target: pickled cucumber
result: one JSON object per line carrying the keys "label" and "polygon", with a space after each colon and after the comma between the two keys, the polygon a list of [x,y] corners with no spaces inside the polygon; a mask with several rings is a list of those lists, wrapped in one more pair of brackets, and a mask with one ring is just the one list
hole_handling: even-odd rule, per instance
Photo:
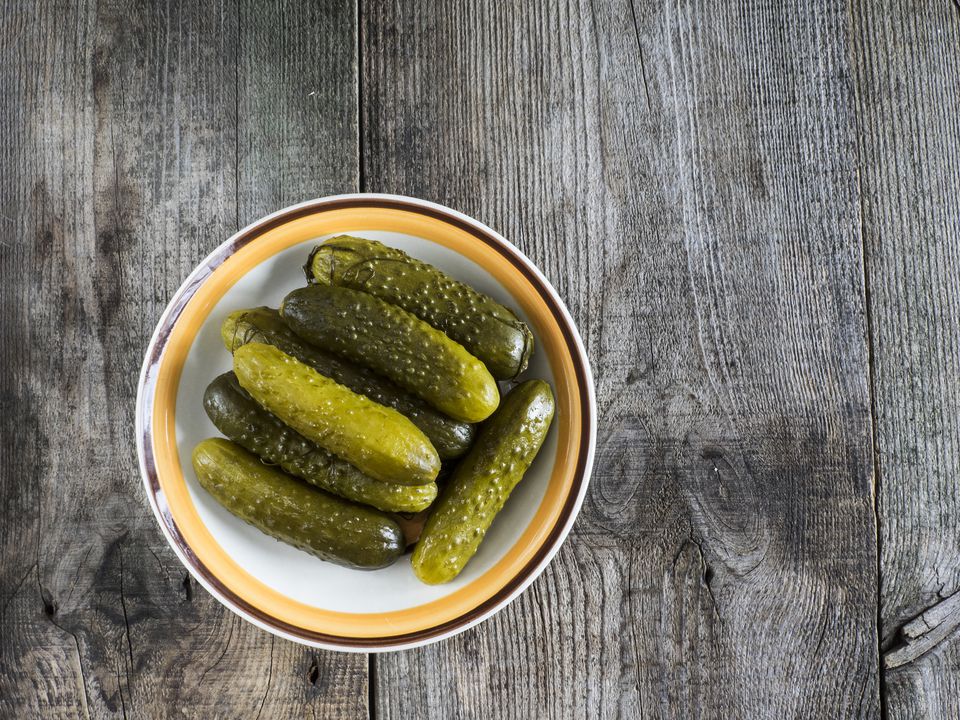
{"label": "pickled cucumber", "polygon": [[433,584],[448,582],[457,576],[477,550],[493,520],[537,454],[545,438],[554,414],[554,398],[549,385],[541,380],[532,380],[520,384],[505,396],[499,409],[481,430],[475,445],[459,465],[429,517],[412,556],[412,565],[415,573],[424,583]]}
{"label": "pickled cucumber", "polygon": [[411,486],[383,482],[369,477],[345,461],[335,456],[304,437],[258,405],[240,385],[234,373],[228,372],[216,378],[206,389],[203,400],[205,411],[212,422],[227,438],[270,463],[278,465],[289,474],[299,477],[322,489],[347,499],[370,505],[387,512],[417,512],[429,506],[437,495],[436,483]]}
{"label": "pickled cucumber", "polygon": [[220,438],[203,440],[193,451],[192,462],[200,485],[230,512],[271,536],[325,560],[354,568],[373,569],[389,566],[402,554],[405,544],[403,533],[395,521],[378,511],[340,499],[311,487],[277,469],[265,465],[254,455],[235,444]]}
{"label": "pickled cucumber", "polygon": [[381,405],[342,386],[273,346],[260,343],[249,343],[234,350],[234,370],[241,386],[263,407],[299,433],[377,480],[408,485],[420,485],[435,481],[441,460],[427,438],[412,422],[395,410]]}
{"label": "pickled cucumber", "polygon": [[287,327],[277,311],[266,306],[233,312],[222,323],[221,336],[229,352],[249,342],[259,342],[273,345],[285,353],[312,367],[320,373],[382,405],[392,407],[407,417],[424,432],[437,451],[441,459],[453,459],[462,456],[474,441],[475,429],[473,425],[455,420],[434,409],[424,401],[369,370],[313,347],[303,341]]}
{"label": "pickled cucumber", "polygon": [[368,294],[351,289],[324,285],[314,285],[291,292],[283,301],[280,311],[284,320],[292,330],[309,343],[325,348],[384,375],[453,418],[466,422],[477,422],[485,419],[497,408],[499,397],[496,382],[481,362],[467,352],[463,347],[412,314]]}
{"label": "pickled cucumber", "polygon": [[514,378],[524,370],[533,351],[534,342],[532,332],[513,312],[491,298],[452,278],[435,267],[379,242],[348,236],[339,236],[325,242],[311,253],[305,271],[310,282],[342,286],[372,294],[415,315],[445,333],[482,361],[493,375],[500,379]]}

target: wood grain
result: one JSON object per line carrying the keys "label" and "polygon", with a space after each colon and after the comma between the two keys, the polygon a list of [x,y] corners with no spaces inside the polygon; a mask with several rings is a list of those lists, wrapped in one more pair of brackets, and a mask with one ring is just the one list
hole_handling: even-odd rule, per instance
{"label": "wood grain", "polygon": [[923,3],[900,0],[889,3],[863,1],[853,3],[853,53],[857,76],[863,230],[870,297],[880,519],[881,632],[886,654],[886,703],[889,718],[960,718],[960,551],[960,424],[960,212],[960,6],[950,2]]}
{"label": "wood grain", "polygon": [[336,0],[321,2],[282,2],[268,5],[254,0],[242,0],[240,11],[241,35],[238,63],[238,131],[239,225],[245,225],[266,214],[295,203],[327,195],[358,191],[359,185],[356,23],[356,3]]}
{"label": "wood grain", "polygon": [[[111,2],[2,5],[2,160],[0,211],[3,316],[2,345],[3,449],[0,528],[3,632],[0,636],[0,717],[238,717],[367,716],[367,664],[364,657],[319,653],[274,638],[239,619],[194,585],[164,541],[144,498],[133,448],[133,405],[142,353],[164,305],[193,266],[240,225],[268,209],[312,195],[356,187],[357,156],[355,111],[356,101],[356,28],[354,3],[277,3],[262,17],[251,4]],[[278,155],[279,145],[298,152]],[[338,152],[325,152],[335,138]]]}
{"label": "wood grain", "polygon": [[[0,4],[0,448],[0,717],[473,717],[878,717],[914,718],[960,717],[960,429],[960,209],[960,10],[954,1],[820,4],[550,0],[539,3],[378,3],[276,1],[54,3]],[[315,652],[274,638],[236,618],[190,581],[147,511],[132,446],[133,404],[140,358],[159,313],[191,267],[234,229],[284,204],[364,188],[442,201],[490,223],[526,251],[558,287],[582,331],[597,377],[602,429],[591,491],[572,537],[544,576],[497,618],[444,644],[378,658],[369,683],[365,657]]]}
{"label": "wood grain", "polygon": [[568,546],[528,594],[497,618],[445,644],[377,659],[376,714],[384,718],[425,717],[878,717],[875,526],[864,293],[847,10],[841,3],[811,8],[765,2],[738,7],[712,3],[572,2],[428,4],[363,2],[361,12],[364,189],[413,194],[446,203],[492,224],[531,256],[564,296],[584,336],[598,382],[600,442],[591,491]]}

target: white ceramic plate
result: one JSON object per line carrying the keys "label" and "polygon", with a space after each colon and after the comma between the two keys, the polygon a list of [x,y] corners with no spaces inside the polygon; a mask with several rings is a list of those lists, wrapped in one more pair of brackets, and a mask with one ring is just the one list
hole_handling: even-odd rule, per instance
{"label": "white ceramic plate", "polygon": [[[589,365],[578,334],[555,291],[523,255],[488,227],[442,206],[393,195],[346,195],[307,202],[263,218],[231,238],[204,260],[179,290],[158,325],[144,363],[138,397],[137,435],[141,466],[149,498],[168,540],[196,579],[227,606],[255,624],[289,639],[328,648],[369,651],[415,646],[457,633],[501,609],[542,571],[569,531],[586,490],[595,442],[595,410]],[[557,393],[557,415],[540,454],[495,521],[478,552],[458,578],[444,586],[427,586],[415,578],[406,555],[390,568],[366,572],[339,567],[277,541],[231,515],[198,485],[189,460],[193,447],[204,438],[220,435],[202,410],[202,393],[211,379],[231,368],[231,357],[220,341],[219,326],[225,316],[236,309],[266,305],[277,308],[288,291],[304,285],[303,265],[312,246],[339,233],[379,240],[432,264],[517,311],[534,331],[536,351],[523,378],[545,378]]]}

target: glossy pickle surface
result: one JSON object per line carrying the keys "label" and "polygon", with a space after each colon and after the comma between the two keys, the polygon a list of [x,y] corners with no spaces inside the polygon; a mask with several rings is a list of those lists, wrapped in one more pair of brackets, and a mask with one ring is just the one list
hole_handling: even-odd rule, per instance
{"label": "glossy pickle surface", "polygon": [[273,346],[259,343],[249,343],[234,350],[234,371],[242,387],[263,407],[299,433],[377,480],[408,485],[421,485],[434,481],[440,468],[439,456],[424,434],[408,419],[395,410],[379,404],[342,386]]}
{"label": "glossy pickle surface", "polygon": [[368,294],[346,288],[323,285],[313,285],[288,293],[281,306],[281,315],[290,328],[305,340],[382,374],[451,417],[466,422],[478,422],[487,418],[499,404],[499,392],[495,380],[482,363],[459,344],[415,316]]}
{"label": "glossy pickle surface", "polygon": [[494,416],[482,427],[475,445],[457,467],[431,512],[412,556],[412,566],[418,578],[429,585],[448,582],[457,576],[477,551],[487,531],[536,456],[547,434],[555,412],[555,403],[551,387],[543,380],[529,380],[517,386],[506,395]]}
{"label": "glossy pickle surface", "polygon": [[316,370],[321,374],[376,402],[393,408],[408,418],[425,433],[443,460],[462,456],[474,441],[475,427],[471,424],[455,420],[432,407],[425,401],[370,370],[308,344],[289,329],[276,308],[258,307],[233,312],[225,318],[221,326],[221,337],[227,349],[231,352],[247,343],[258,342],[272,345]]}
{"label": "glossy pickle surface", "polygon": [[422,485],[402,485],[380,481],[368,476],[350,464],[309,440],[264,409],[242,388],[232,371],[216,377],[205,390],[203,401],[204,409],[215,426],[229,439],[268,462],[279,466],[288,473],[301,478],[322,489],[349,500],[369,505],[388,512],[418,512],[429,506],[437,495],[437,485],[433,482]]}
{"label": "glossy pickle surface", "polygon": [[192,453],[192,463],[201,486],[229,511],[268,535],[323,559],[353,568],[374,569],[390,566],[402,553],[404,548],[403,534],[397,523],[379,511],[353,503],[315,489],[275,468],[263,464],[259,458],[236,444],[222,438],[210,438],[198,444]]}
{"label": "glossy pickle surface", "polygon": [[326,241],[312,252],[305,267],[308,280],[318,284],[336,285],[366,292],[409,312],[445,333],[482,361],[497,379],[512,379],[524,370],[533,352],[534,339],[531,331],[514,312],[492,298],[455,279],[433,266],[377,241],[343,235]]}

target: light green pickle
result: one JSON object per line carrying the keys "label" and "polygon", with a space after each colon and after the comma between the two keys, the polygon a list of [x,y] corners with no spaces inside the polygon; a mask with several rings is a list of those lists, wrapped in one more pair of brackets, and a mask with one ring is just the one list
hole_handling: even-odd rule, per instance
{"label": "light green pickle", "polygon": [[440,459],[427,438],[411,421],[395,410],[378,404],[346,388],[272,346],[260,343],[249,343],[234,350],[234,371],[242,387],[262,406],[294,430],[377,480],[408,485],[421,485],[434,481],[440,468]]}
{"label": "light green pickle", "polygon": [[445,333],[482,361],[493,375],[500,379],[513,379],[525,369],[534,349],[534,338],[529,328],[510,310],[493,299],[454,279],[435,267],[379,242],[343,235],[326,241],[312,252],[304,269],[311,283],[336,285],[366,292],[411,313]]}
{"label": "light green pickle", "polygon": [[240,385],[234,373],[228,372],[214,379],[204,393],[203,404],[208,417],[227,438],[270,463],[280,466],[283,470],[335,495],[389,512],[418,512],[429,506],[437,496],[437,485],[433,482],[422,485],[402,485],[376,480],[304,437],[257,404]]}
{"label": "light green pickle", "polygon": [[349,502],[315,489],[276,469],[265,465],[254,455],[228,440],[212,437],[198,444],[192,453],[192,463],[201,486],[229,511],[268,535],[328,561],[354,568],[375,569],[389,566],[403,553],[405,544],[402,532],[396,522],[379,511]]}
{"label": "light green pickle", "polygon": [[496,413],[482,428],[474,446],[458,466],[429,517],[412,556],[413,569],[418,578],[429,584],[445,583],[455,578],[475,554],[494,519],[535,458],[548,432],[555,410],[554,398],[550,386],[542,380],[530,380],[519,385],[506,395]]}
{"label": "light green pickle", "polygon": [[482,363],[459,344],[410,313],[363,292],[335,286],[313,285],[292,292],[284,299],[280,311],[284,320],[292,330],[305,340],[382,374],[452,418],[470,423],[486,419],[499,404],[499,393],[495,380]]}
{"label": "light green pickle", "polygon": [[224,344],[230,352],[247,343],[258,342],[273,345],[285,353],[310,366],[321,374],[376,402],[393,408],[410,419],[428,438],[443,460],[460,457],[468,450],[475,436],[475,429],[473,425],[452,419],[432,407],[426,402],[372,371],[314,347],[302,340],[288,328],[277,310],[265,306],[232,312],[221,324],[221,334]]}

